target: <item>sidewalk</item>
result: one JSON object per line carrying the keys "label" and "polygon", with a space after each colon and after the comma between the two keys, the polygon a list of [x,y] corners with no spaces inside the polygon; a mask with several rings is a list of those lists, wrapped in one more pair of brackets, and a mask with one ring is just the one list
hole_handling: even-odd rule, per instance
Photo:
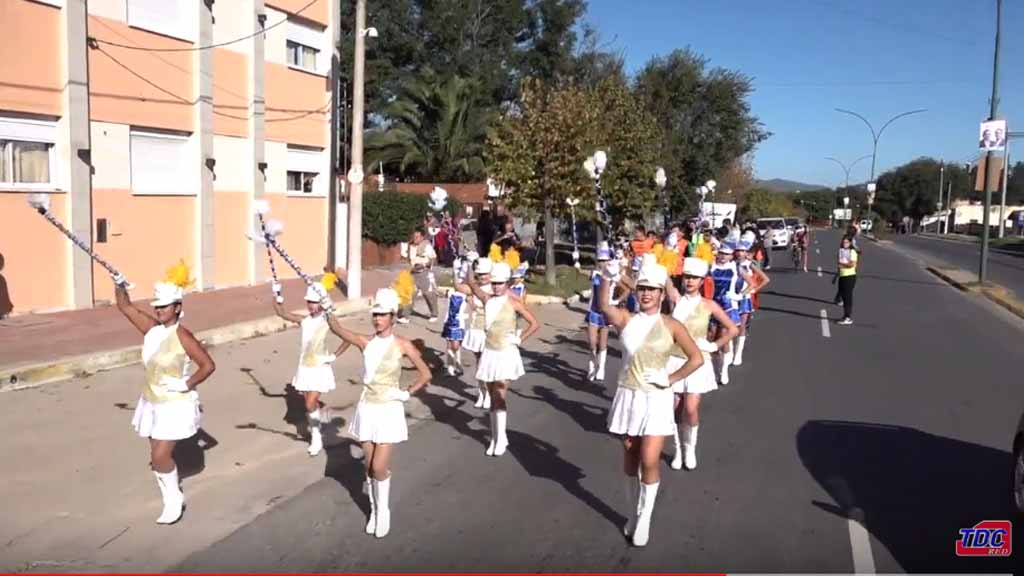
{"label": "sidewalk", "polygon": [[[27,314],[0,320],[0,388],[50,381],[78,373],[89,372],[91,367],[107,368],[135,361],[143,339],[114,306],[102,306],[97,308],[45,314]],[[271,291],[268,282],[260,285],[186,294],[183,308],[185,315],[181,322],[208,343],[216,344],[273,332],[284,328],[284,323],[274,317]],[[399,270],[383,269],[363,270],[363,294],[372,295],[377,289],[391,285]],[[282,282],[286,305],[291,309],[301,308],[306,287],[302,279],[290,279]],[[347,304],[341,291],[333,291],[332,298],[339,303],[339,313],[348,313],[361,309],[365,304],[365,299]],[[139,303],[149,303],[150,294],[133,294]],[[64,370],[58,369],[57,362],[64,362]]]}
{"label": "sidewalk", "polygon": [[[917,233],[916,236],[932,240],[936,240],[968,244],[980,245],[981,241],[979,237],[961,234],[948,234],[922,233]],[[1016,257],[1024,257],[1024,244],[990,244],[990,250],[998,253]],[[998,238],[992,238],[989,240],[998,240]]]}

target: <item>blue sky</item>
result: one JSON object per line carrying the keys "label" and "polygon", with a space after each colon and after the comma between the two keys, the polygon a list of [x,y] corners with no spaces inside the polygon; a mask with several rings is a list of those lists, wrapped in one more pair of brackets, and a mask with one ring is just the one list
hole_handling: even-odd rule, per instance
{"label": "blue sky", "polygon": [[[873,151],[870,131],[859,119],[835,112],[834,108],[849,108],[868,118],[877,129],[892,116],[911,109],[926,108],[928,112],[897,120],[887,128],[879,142],[876,173],[924,155],[962,163],[975,157],[978,123],[988,116],[995,28],[996,0],[591,0],[586,20],[598,29],[606,50],[622,51],[630,74],[640,69],[649,58],[689,46],[710,59],[710,65],[739,70],[754,78],[753,111],[774,135],[755,150],[754,164],[757,178],[784,178],[831,186],[844,183],[843,169],[823,157],[832,155],[848,163]],[[1011,131],[1024,131],[1024,33],[1024,1],[1004,0],[999,113],[1007,119]],[[867,181],[871,159],[859,163],[851,172],[851,182]]]}

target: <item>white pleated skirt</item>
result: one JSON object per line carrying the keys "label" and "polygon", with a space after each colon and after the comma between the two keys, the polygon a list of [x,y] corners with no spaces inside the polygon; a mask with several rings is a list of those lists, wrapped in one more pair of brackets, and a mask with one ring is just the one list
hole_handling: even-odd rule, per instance
{"label": "white pleated skirt", "polygon": [[360,442],[371,442],[379,444],[392,444],[404,442],[408,439],[408,430],[405,415],[404,404],[399,401],[392,401],[381,403],[376,403],[360,400],[347,433],[353,436]]}
{"label": "white pleated skirt", "polygon": [[[709,355],[705,354],[703,364],[689,376],[673,384],[672,389],[675,394],[692,393],[702,394],[710,392],[718,389],[717,379],[715,373],[712,359]],[[685,360],[672,355],[669,359],[667,368],[670,374],[678,370],[685,364]]]}
{"label": "white pleated skirt", "polygon": [[674,395],[671,389],[647,392],[634,390],[619,386],[613,399],[608,421],[609,431],[615,435],[640,436],[672,436],[675,430],[674,413]]}
{"label": "white pleated skirt", "polygon": [[326,393],[332,391],[336,388],[336,384],[332,365],[328,364],[324,364],[315,367],[299,366],[292,381],[292,385],[297,391],[304,392],[315,392]]}
{"label": "white pleated skirt", "polygon": [[512,381],[516,380],[525,374],[525,372],[519,350],[517,346],[512,345],[500,350],[493,350],[485,347],[481,356],[476,374],[476,379],[485,382]]}
{"label": "white pleated skirt", "polygon": [[135,430],[141,437],[159,440],[181,440],[189,438],[197,433],[200,426],[201,414],[198,392],[192,391],[187,399],[158,403],[152,403],[141,395],[133,416],[132,425]]}
{"label": "white pleated skirt", "polygon": [[481,353],[484,349],[486,338],[485,330],[469,328],[466,333],[463,343],[463,347],[475,353]]}

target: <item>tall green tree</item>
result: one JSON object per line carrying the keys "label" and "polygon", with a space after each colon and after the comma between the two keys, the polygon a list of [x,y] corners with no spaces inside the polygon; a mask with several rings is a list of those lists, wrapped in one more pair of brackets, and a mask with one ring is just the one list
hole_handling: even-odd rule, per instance
{"label": "tall green tree", "polygon": [[636,77],[635,88],[640,98],[662,127],[665,139],[661,160],[669,176],[673,211],[677,213],[692,211],[695,203],[694,188],[721,172],[733,161],[750,152],[770,135],[752,112],[748,100],[753,88],[751,79],[742,73],[721,68],[709,69],[707,58],[687,48],[650,60]]}
{"label": "tall green tree", "polygon": [[509,205],[544,213],[546,225],[546,280],[550,285],[555,283],[554,254],[554,219],[567,217],[570,210],[565,200],[572,198],[580,200],[577,210],[578,217],[593,217],[596,198],[594,184],[583,168],[583,161],[599,149],[607,151],[609,162],[602,179],[603,190],[610,205],[613,224],[620,225],[627,219],[640,219],[654,207],[655,195],[653,180],[660,136],[654,119],[633,96],[628,87],[622,81],[608,80],[591,89],[573,85],[556,86],[534,79],[524,83],[521,99],[503,115],[488,139],[487,160],[489,173],[507,188]]}
{"label": "tall green tree", "polygon": [[386,119],[382,126],[368,132],[365,145],[368,167],[383,161],[386,172],[397,173],[408,179],[441,182],[481,181],[486,177],[483,156],[487,129],[494,114],[486,107],[486,98],[481,96],[477,82],[456,76],[441,77],[426,70],[422,76],[405,84],[397,99],[387,105],[382,115]]}

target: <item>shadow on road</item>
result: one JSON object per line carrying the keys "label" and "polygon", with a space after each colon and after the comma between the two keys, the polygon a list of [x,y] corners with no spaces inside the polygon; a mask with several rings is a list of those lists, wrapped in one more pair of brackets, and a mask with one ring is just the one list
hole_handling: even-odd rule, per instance
{"label": "shadow on road", "polygon": [[905,572],[1013,572],[1013,559],[977,558],[958,558],[954,551],[959,529],[971,527],[979,521],[1010,519],[1010,479],[1012,459],[1008,452],[950,438],[932,435],[912,428],[865,423],[836,421],[808,421],[798,432],[796,442],[799,457],[816,481],[827,491],[833,502],[812,502],[815,506],[843,518],[858,518],[874,538],[883,544]]}
{"label": "shadow on road", "polygon": [[[325,477],[331,478],[346,489],[353,501],[368,518],[370,510],[369,497],[364,491],[366,475],[366,469],[361,446],[356,440],[345,437],[341,437],[325,446],[326,463],[324,473]],[[339,429],[344,424],[343,420],[338,426]]]}
{"label": "shadow on road", "polygon": [[[761,305],[758,309],[759,312],[773,312],[809,318],[811,319],[820,320],[821,318],[820,314],[813,314],[773,307]],[[828,303],[831,307],[832,303]]]}
{"label": "shadow on road", "polygon": [[834,303],[831,301],[823,299],[800,295],[783,293],[769,290],[761,292],[762,295],[769,295],[784,298],[796,299],[833,305]]}
{"label": "shadow on road", "polygon": [[183,479],[198,475],[205,469],[205,453],[220,443],[201,427],[196,434],[189,438],[177,442],[173,448],[172,457],[178,467],[180,479]]}
{"label": "shadow on road", "polygon": [[[586,371],[561,359],[561,354],[552,352],[542,353],[525,350],[519,350],[523,359],[529,361],[528,370],[533,369],[563,384],[573,390],[590,394],[606,400],[611,399],[603,383],[586,381]],[[607,373],[614,374],[613,370],[607,370]]]}
{"label": "shadow on road", "polygon": [[550,388],[543,386],[533,386],[532,390],[536,395],[532,396],[511,388],[510,393],[525,399],[534,400],[547,404],[570,417],[586,432],[607,433],[607,408],[576,401],[566,399],[559,396]]}
{"label": "shadow on road", "polygon": [[580,484],[586,475],[581,468],[559,456],[559,450],[551,444],[525,433],[511,430],[507,432],[509,439],[509,452],[531,476],[548,479],[561,485],[566,491],[606,519],[617,528],[621,528],[627,519]]}
{"label": "shadow on road", "polygon": [[[285,423],[295,426],[295,434],[287,433],[261,428],[263,431],[275,432],[301,440],[308,440],[309,434],[306,408],[304,396],[289,383],[286,384],[282,393],[270,393],[265,386],[253,373],[252,369],[244,367],[239,370],[245,374],[257,388],[261,396],[265,398],[274,398],[285,399],[285,413],[282,418]],[[236,426],[236,428],[260,428],[251,423],[247,425]]]}

